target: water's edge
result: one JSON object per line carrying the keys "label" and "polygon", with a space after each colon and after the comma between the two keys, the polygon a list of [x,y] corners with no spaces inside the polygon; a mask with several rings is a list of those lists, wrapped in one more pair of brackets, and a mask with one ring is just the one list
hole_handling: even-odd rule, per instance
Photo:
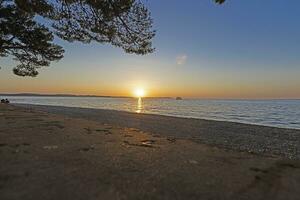
{"label": "water's edge", "polygon": [[300,159],[300,130],[271,127],[267,126],[253,125],[234,122],[208,120],[202,119],[184,118],[151,114],[143,114],[124,111],[111,110],[87,108],[74,107],[52,106],[25,104],[12,104],[22,108],[40,111],[51,114],[56,114],[67,117],[76,118],[95,121],[104,124],[109,124],[120,127],[136,128],[142,131],[161,136],[182,139],[187,139],[204,144],[212,145],[223,148],[260,154],[275,155],[293,159]]}
{"label": "water's edge", "polygon": [[65,106],[57,105],[52,105],[40,104],[32,103],[34,104],[28,103],[12,103],[12,105],[29,107],[28,106],[37,108],[40,107],[49,107],[56,108],[54,107],[63,108],[69,108],[82,109],[98,111],[105,111],[121,113],[126,113],[136,115],[149,115],[158,116],[169,117],[186,119],[199,120],[217,122],[225,123],[240,124],[253,126],[262,127],[274,128],[278,129],[293,130],[300,130],[300,128],[274,126],[256,123],[246,122],[235,121],[225,120],[221,120],[208,118],[188,117],[184,116],[167,114],[147,113],[139,113],[131,111],[113,109],[99,108],[82,107],[76,106],[69,106],[63,105]]}
{"label": "water's edge", "polygon": [[68,106],[52,105],[36,104],[12,103],[12,105],[17,106],[28,108],[41,109],[46,112],[51,113],[52,113],[53,109],[57,110],[56,111],[60,110],[59,114],[66,115],[68,115],[68,113],[63,113],[64,110],[77,109],[82,110],[88,112],[86,114],[94,112],[98,112],[113,113],[117,115],[120,114],[126,114],[136,116],[151,116],[160,118],[161,117],[179,119],[198,121],[201,122],[201,121],[205,121],[213,123],[228,123],[228,125],[233,124],[240,125],[257,127],[275,129],[279,129],[293,131],[300,131],[300,128],[291,128],[281,127],[271,126],[260,124],[251,123],[247,123],[235,121],[231,121],[212,119],[201,118],[191,117],[180,116],[163,114],[149,113],[138,113],[129,111],[112,109],[94,108],[84,107]]}

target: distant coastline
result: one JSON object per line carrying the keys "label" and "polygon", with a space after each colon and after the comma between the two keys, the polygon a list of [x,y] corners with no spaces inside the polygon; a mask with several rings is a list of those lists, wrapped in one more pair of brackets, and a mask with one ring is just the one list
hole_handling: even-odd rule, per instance
{"label": "distant coastline", "polygon": [[113,96],[97,95],[83,95],[67,94],[47,94],[31,93],[11,93],[5,94],[7,93],[1,93],[0,96],[34,96],[51,97],[99,97],[116,98],[130,98],[132,97],[120,96]]}
{"label": "distant coastline", "polygon": [[[22,96],[39,97],[93,97],[110,98],[135,98],[137,97],[123,96],[114,96],[96,95],[84,95],[66,94],[48,94],[30,93],[0,93],[0,97],[3,96]],[[159,98],[172,99],[172,97],[143,97],[146,98]]]}
{"label": "distant coastline", "polygon": [[[30,93],[0,93],[0,98],[3,96],[8,96],[6,97],[13,96],[11,97],[15,96],[42,97],[90,97],[109,98],[135,98],[137,97],[125,96],[119,96],[99,95],[86,95],[66,94],[50,94]],[[267,100],[300,100],[300,98],[205,98],[189,97],[185,97],[184,100],[192,99],[211,100],[228,100],[233,101],[238,100],[236,101],[242,100],[246,100],[246,101],[250,100],[254,101]],[[176,99],[176,97],[167,97],[169,96],[163,97],[143,97],[143,99]]]}

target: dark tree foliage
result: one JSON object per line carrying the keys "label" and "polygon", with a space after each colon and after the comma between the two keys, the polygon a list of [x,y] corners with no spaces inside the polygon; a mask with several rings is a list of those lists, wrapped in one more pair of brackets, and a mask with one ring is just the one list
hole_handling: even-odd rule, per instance
{"label": "dark tree foliage", "polygon": [[215,0],[215,2],[219,4],[222,4],[226,1],[224,0]]}
{"label": "dark tree foliage", "polygon": [[78,41],[89,44],[92,40],[101,43],[108,43],[121,48],[128,53],[133,53],[142,55],[153,52],[152,42],[155,32],[152,28],[152,20],[149,12],[140,1],[132,0],[0,0],[0,57],[11,56],[20,63],[13,70],[15,74],[22,76],[36,76],[38,73],[37,69],[43,66],[48,66],[50,62],[60,60],[63,56],[64,50],[59,46],[53,43],[54,35],[69,42]]}
{"label": "dark tree foliage", "polygon": [[[107,43],[122,48],[125,52],[142,55],[153,52],[152,42],[155,32],[152,28],[153,23],[148,10],[139,0],[0,0],[0,57],[5,57],[10,56],[19,63],[13,70],[16,75],[23,76],[34,76],[38,75],[38,69],[44,66],[48,66],[51,61],[57,61],[62,58],[64,52],[63,48],[53,42],[55,35],[62,39],[70,42],[77,41],[88,43],[95,41],[101,43]],[[217,3],[222,4],[226,0],[213,0]]]}

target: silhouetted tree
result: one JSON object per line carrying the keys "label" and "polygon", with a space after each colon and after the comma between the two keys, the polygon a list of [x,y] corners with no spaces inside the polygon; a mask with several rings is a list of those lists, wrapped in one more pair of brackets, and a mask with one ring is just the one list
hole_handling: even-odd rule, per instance
{"label": "silhouetted tree", "polygon": [[215,0],[215,2],[219,4],[222,4],[226,1],[224,0]]}
{"label": "silhouetted tree", "polygon": [[[101,43],[108,43],[121,48],[128,53],[133,53],[142,55],[153,52],[152,42],[155,32],[152,28],[153,23],[148,10],[139,0],[0,0],[0,57],[5,57],[10,56],[19,63],[13,70],[16,75],[23,76],[34,76],[38,75],[37,69],[44,66],[48,66],[50,62],[59,60],[63,57],[64,49],[53,42],[55,35],[62,39],[70,42],[77,41],[88,43],[95,41]],[[223,3],[225,0],[215,0],[216,3]]]}
{"label": "silhouetted tree", "polygon": [[102,43],[109,43],[115,46],[123,48],[127,53],[144,54],[153,52],[151,40],[154,36],[156,32],[152,30],[152,20],[149,12],[141,2],[133,0],[0,0],[0,57],[10,56],[19,63],[13,70],[15,74],[22,76],[35,76],[38,74],[37,69],[43,66],[48,66],[50,62],[58,60],[63,57],[64,50],[59,46],[53,43],[54,38],[54,34],[62,39],[70,42],[77,41],[88,43],[92,41],[96,41]]}

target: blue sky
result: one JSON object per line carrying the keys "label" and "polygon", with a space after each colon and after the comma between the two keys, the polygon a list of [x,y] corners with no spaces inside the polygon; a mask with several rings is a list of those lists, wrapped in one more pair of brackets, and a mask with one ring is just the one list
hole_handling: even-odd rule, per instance
{"label": "blue sky", "polygon": [[128,95],[136,87],[144,87],[149,96],[180,96],[206,98],[300,98],[300,61],[299,57],[300,49],[300,28],[299,24],[300,14],[300,1],[294,0],[229,0],[223,5],[216,5],[210,0],[150,0],[145,2],[152,14],[157,34],[153,42],[156,50],[152,55],[140,56],[126,54],[120,49],[105,45],[93,43],[89,45],[85,45],[78,43],[68,43],[57,40],[59,44],[63,45],[66,51],[64,59],[51,65],[48,69],[40,70],[40,75],[36,78],[23,78],[12,75],[11,70],[13,65],[9,59],[1,59],[0,65],[8,66],[1,69],[0,92],[25,92],[58,93],[93,94],[106,95]]}

